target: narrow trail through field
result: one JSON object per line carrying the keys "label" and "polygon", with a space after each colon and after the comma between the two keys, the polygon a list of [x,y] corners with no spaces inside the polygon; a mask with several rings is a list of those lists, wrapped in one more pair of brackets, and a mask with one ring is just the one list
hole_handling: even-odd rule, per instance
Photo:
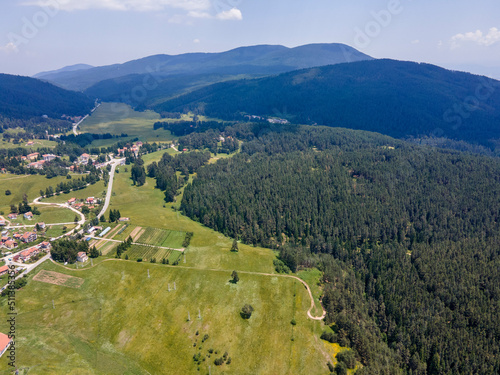
{"label": "narrow trail through field", "polygon": [[[326,315],[326,312],[322,306],[323,312],[321,316],[313,316],[312,313],[316,306],[312,292],[308,284],[303,280],[296,276],[292,275],[265,273],[256,272],[248,271],[236,271],[240,274],[256,275],[259,276],[274,277],[291,278],[296,280],[302,283],[306,289],[309,295],[311,301],[311,305],[307,313],[308,317],[313,320],[317,320],[319,321],[324,319]],[[232,270],[214,269],[206,269],[193,267],[183,266],[163,265],[156,265],[158,266],[172,268],[191,270],[198,271],[222,272],[231,274]],[[104,262],[109,261],[128,261],[121,259],[106,259],[90,267],[75,269],[62,265],[56,262],[52,259],[50,259],[53,263],[65,269],[72,271],[85,271],[98,266]]]}

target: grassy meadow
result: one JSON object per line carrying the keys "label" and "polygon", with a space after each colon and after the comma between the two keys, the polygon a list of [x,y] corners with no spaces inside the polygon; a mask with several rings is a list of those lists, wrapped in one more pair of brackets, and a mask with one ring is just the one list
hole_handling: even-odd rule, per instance
{"label": "grassy meadow", "polygon": [[[17,343],[17,364],[31,374],[207,374],[209,365],[213,374],[327,374],[326,362],[331,358],[328,347],[319,339],[323,323],[307,319],[306,312],[310,302],[304,287],[298,281],[273,276],[241,275],[239,284],[230,283],[230,272],[185,269],[156,264],[111,260],[81,271],[71,271],[47,261],[29,276],[28,286],[17,292],[18,309],[17,328],[19,335]],[[85,279],[82,287],[77,289],[31,280],[41,269],[53,271]],[[249,320],[242,319],[239,313],[242,306],[248,302],[256,310]],[[230,365],[215,366],[213,361],[227,351],[232,360]],[[5,355],[0,361],[0,374],[10,373]],[[201,352],[201,365],[195,364],[193,356]],[[6,299],[1,299],[2,311],[7,312]],[[7,322],[1,321],[0,331],[7,330]],[[205,333],[210,336],[205,342],[201,342]],[[295,327],[290,323],[293,318],[297,321]]]}
{"label": "grassy meadow", "polygon": [[[70,265],[66,267],[47,261],[30,273],[28,285],[16,292],[17,322],[17,363],[21,374],[219,374],[328,374],[327,362],[335,363],[335,355],[343,348],[323,341],[319,338],[325,327],[323,322],[307,318],[310,299],[304,286],[297,280],[276,275],[273,266],[274,253],[268,249],[239,244],[239,252],[231,252],[232,239],[187,218],[178,211],[183,191],[174,203],[164,203],[164,193],[155,188],[155,180],[147,177],[145,186],[137,187],[132,184],[129,166],[119,166],[115,175],[111,203],[104,217],[109,218],[109,210],[119,210],[122,216],[131,218],[130,223],[103,224],[115,228],[108,238],[124,240],[139,227],[145,229],[135,241],[157,246],[180,247],[186,232],[194,232],[190,245],[183,253],[149,246],[133,245],[121,257],[129,256],[129,261],[114,259],[116,243],[92,241],[101,245],[104,255],[82,266]],[[144,141],[173,140],[169,132],[162,130],[153,131],[153,123],[160,118],[152,112],[135,112],[123,104],[105,103],[79,127],[83,132],[120,134],[127,133]],[[65,177],[48,180],[41,176],[16,176],[0,175],[0,207],[7,215],[11,202],[18,204],[25,192],[31,200],[40,195],[39,190],[63,181]],[[80,289],[32,280],[41,270],[52,271],[83,279]],[[105,188],[102,181],[82,190],[48,198],[45,202],[63,203],[70,198],[102,197]],[[300,277],[307,281],[319,306],[321,272],[316,269],[299,272]],[[40,206],[43,218],[73,221],[75,215],[72,211]],[[159,160],[165,152],[175,154],[176,150],[169,149],[143,156],[146,165]],[[256,309],[251,318],[245,321],[240,315],[242,305],[249,303]],[[0,360],[0,375],[12,373],[5,355]],[[232,363],[215,366],[214,360],[223,356],[226,351]],[[232,270],[240,271],[238,284],[230,282]],[[0,313],[7,314],[7,302],[4,297],[0,302]],[[164,256],[171,263],[178,259],[179,266],[159,264]],[[0,320],[0,333],[8,330],[7,320]],[[137,262],[138,258],[148,259],[156,257],[157,263]],[[13,191],[11,196],[3,195],[5,188]],[[63,229],[54,227],[50,233],[60,233]],[[321,308],[317,307],[313,314],[321,316]],[[92,146],[105,146],[103,139]]]}
{"label": "grassy meadow", "polygon": [[[142,141],[155,142],[163,142],[170,141],[174,139],[170,132],[163,129],[153,130],[153,124],[160,120],[160,115],[152,111],[136,112],[130,106],[120,103],[102,103],[98,109],[79,126],[79,131],[83,132],[99,134],[109,133],[115,135],[126,133],[129,137],[118,139],[121,140],[131,139],[137,137]],[[93,141],[92,146],[99,147],[104,147],[109,146],[117,142],[117,139],[106,139]]]}

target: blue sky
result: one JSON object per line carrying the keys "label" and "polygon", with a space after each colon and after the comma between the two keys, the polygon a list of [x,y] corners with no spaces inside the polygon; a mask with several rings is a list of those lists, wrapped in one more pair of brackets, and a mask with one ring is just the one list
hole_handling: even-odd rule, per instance
{"label": "blue sky", "polygon": [[3,0],[0,4],[0,73],[31,75],[41,71],[50,70],[77,63],[103,65],[122,62],[155,54],[176,54],[188,52],[218,52],[244,45],[269,44],[280,44],[291,47],[309,43],[339,42],[347,44],[374,57],[428,62],[446,67],[468,70],[500,77],[500,2],[496,0],[479,0],[475,2],[460,0],[431,1],[427,0],[310,0],[126,0]]}

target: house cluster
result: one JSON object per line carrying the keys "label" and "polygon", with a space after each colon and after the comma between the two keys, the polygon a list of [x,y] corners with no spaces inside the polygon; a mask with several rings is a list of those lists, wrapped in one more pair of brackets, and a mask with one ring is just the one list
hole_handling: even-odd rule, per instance
{"label": "house cluster", "polygon": [[36,240],[37,236],[36,232],[14,233],[11,237],[7,232],[3,231],[0,243],[0,247],[8,249],[12,249],[17,248],[20,242],[25,243],[30,243]]}
{"label": "house cluster", "polygon": [[50,242],[42,242],[42,243],[19,252],[12,258],[16,262],[20,262],[18,261],[26,262],[30,260],[30,259],[44,251],[46,252],[50,250],[51,246]]}
{"label": "house cluster", "polygon": [[81,210],[84,206],[88,206],[89,209],[94,209],[96,205],[100,203],[100,199],[93,197],[89,197],[84,200],[84,203],[83,201],[79,202],[78,201],[75,197],[71,198],[67,201],[67,204],[79,210]]}
{"label": "house cluster", "polygon": [[125,152],[129,151],[133,153],[137,158],[138,154],[138,153],[144,142],[138,141],[130,147],[129,148],[125,147],[117,149],[117,156],[124,156],[125,154]]}

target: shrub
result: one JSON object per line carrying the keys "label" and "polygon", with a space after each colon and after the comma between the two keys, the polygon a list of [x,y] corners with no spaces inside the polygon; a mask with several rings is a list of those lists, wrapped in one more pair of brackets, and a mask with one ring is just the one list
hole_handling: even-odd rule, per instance
{"label": "shrub", "polygon": [[347,368],[352,369],[354,369],[356,365],[356,361],[354,352],[350,350],[346,350],[337,354],[336,357],[337,361],[345,363]]}
{"label": "shrub", "polygon": [[321,334],[320,338],[323,340],[327,341],[331,343],[335,343],[336,341],[336,335],[332,332],[325,331]]}
{"label": "shrub", "polygon": [[335,373],[338,375],[347,375],[347,367],[344,362],[340,362],[336,365],[335,369]]}
{"label": "shrub", "polygon": [[217,366],[219,366],[223,364],[224,362],[223,358],[218,358],[214,360],[214,364]]}
{"label": "shrub", "polygon": [[137,261],[138,262],[142,262],[142,258],[138,258]]}
{"label": "shrub", "polygon": [[240,313],[241,317],[244,319],[249,319],[251,316],[254,310],[254,309],[251,305],[247,304],[246,303],[243,307],[241,312]]}

